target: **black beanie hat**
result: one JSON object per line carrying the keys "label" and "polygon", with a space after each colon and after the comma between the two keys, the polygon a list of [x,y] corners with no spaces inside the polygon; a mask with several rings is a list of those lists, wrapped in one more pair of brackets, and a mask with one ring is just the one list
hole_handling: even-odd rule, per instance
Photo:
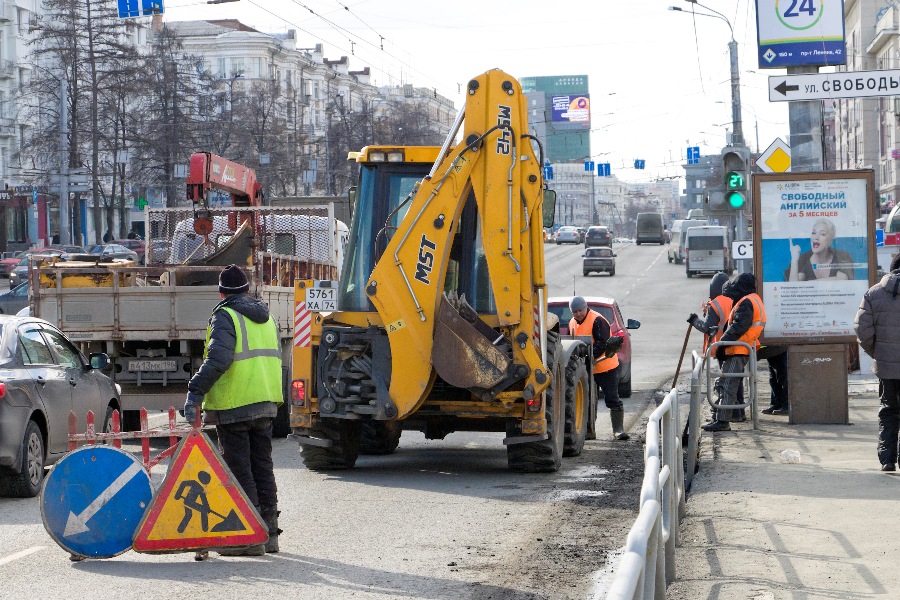
{"label": "black beanie hat", "polygon": [[249,282],[244,272],[240,268],[233,264],[231,264],[220,273],[219,280],[219,292],[225,294],[237,294],[249,291]]}
{"label": "black beanie hat", "polygon": [[890,265],[890,271],[894,271],[900,269],[900,253],[899,253],[893,257],[891,262]]}

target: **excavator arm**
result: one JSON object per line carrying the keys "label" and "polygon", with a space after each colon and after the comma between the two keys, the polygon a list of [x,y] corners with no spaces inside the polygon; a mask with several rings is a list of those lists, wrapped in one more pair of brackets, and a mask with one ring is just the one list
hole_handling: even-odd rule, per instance
{"label": "excavator arm", "polygon": [[[517,81],[502,71],[492,70],[468,82],[463,142],[450,152],[443,152],[428,178],[420,183],[409,208],[368,280],[366,293],[380,315],[388,333],[392,365],[389,392],[400,419],[420,406],[433,382],[434,371],[452,385],[469,389],[487,401],[514,385],[526,400],[538,397],[550,382],[539,351],[541,328],[537,317],[545,312],[542,227],[539,210],[543,195],[540,165],[527,135],[527,102]],[[497,321],[490,327],[465,301],[444,293],[455,235],[471,193],[477,206],[482,255],[477,258],[486,264]]]}

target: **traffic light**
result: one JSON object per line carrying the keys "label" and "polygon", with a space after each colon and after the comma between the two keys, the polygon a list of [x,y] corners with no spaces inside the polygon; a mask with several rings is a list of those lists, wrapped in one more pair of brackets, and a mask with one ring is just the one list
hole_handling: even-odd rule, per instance
{"label": "traffic light", "polygon": [[749,168],[749,149],[742,147],[730,147],[723,151],[724,183],[724,208],[729,208],[739,210],[746,208],[749,198],[748,190]]}

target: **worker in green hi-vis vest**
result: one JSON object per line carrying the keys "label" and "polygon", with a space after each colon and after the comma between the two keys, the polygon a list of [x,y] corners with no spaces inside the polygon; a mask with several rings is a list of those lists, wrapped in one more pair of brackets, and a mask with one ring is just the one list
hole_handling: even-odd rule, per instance
{"label": "worker in green hi-vis vest", "polygon": [[252,503],[256,506],[268,527],[269,541],[265,544],[216,550],[224,556],[257,556],[278,551],[278,522],[277,491],[272,458],[272,442],[273,420],[282,401],[282,366],[277,328],[266,304],[248,295],[249,283],[244,271],[235,265],[229,265],[219,275],[219,291],[223,299],[214,309],[208,325],[203,363],[190,380],[185,408],[185,419],[194,424],[199,409],[203,410],[205,423],[215,425],[223,458]]}

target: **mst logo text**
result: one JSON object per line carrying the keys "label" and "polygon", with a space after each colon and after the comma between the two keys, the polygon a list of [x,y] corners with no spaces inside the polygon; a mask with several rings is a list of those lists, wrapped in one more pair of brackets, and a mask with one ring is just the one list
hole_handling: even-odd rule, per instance
{"label": "mst logo text", "polygon": [[436,244],[427,239],[424,233],[421,239],[416,268],[415,279],[427,285],[430,285],[429,278],[433,268],[434,258],[434,252],[436,249]]}

